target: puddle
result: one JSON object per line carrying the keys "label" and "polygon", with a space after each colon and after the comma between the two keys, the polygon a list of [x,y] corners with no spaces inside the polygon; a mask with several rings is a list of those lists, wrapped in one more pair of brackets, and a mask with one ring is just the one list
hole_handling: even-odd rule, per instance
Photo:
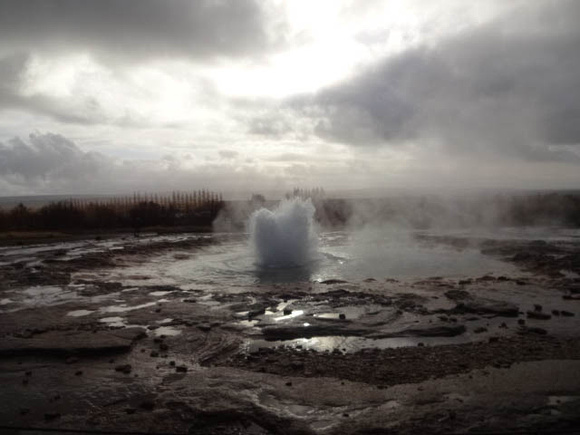
{"label": "puddle", "polygon": [[174,291],[154,291],[149,293],[150,296],[158,297],[162,297],[171,293],[176,292]]}
{"label": "puddle", "polygon": [[104,323],[105,323],[110,327],[117,327],[119,328],[126,327],[125,319],[121,317],[105,317],[107,318],[103,318],[99,319],[99,322]]}
{"label": "puddle", "polygon": [[330,312],[314,313],[313,317],[323,320],[353,320],[358,319],[364,316],[373,316],[385,310],[385,308],[377,305],[366,305],[362,306],[346,306],[337,308]]}
{"label": "puddle", "polygon": [[551,406],[558,406],[567,403],[571,402],[580,401],[580,396],[548,396],[548,405]]}
{"label": "puddle", "polygon": [[175,319],[169,318],[165,318],[167,319],[163,319],[155,322],[161,325],[169,323],[170,323]]}
{"label": "puddle", "polygon": [[473,341],[472,337],[465,336],[449,337],[403,337],[379,339],[371,339],[359,337],[331,336],[324,337],[302,338],[290,340],[269,341],[265,340],[249,340],[242,345],[242,351],[249,353],[254,353],[263,348],[277,348],[281,347],[292,348],[298,350],[312,350],[320,352],[326,352],[339,351],[345,353],[352,353],[366,349],[385,349],[407,347],[417,347],[421,343],[426,346],[435,346],[439,345],[467,343]]}
{"label": "puddle", "polygon": [[157,304],[157,302],[149,302],[140,305],[134,306],[119,305],[100,308],[99,312],[106,313],[117,313],[126,312],[153,306]]}
{"label": "puddle", "polygon": [[168,326],[161,326],[153,331],[154,335],[158,337],[161,336],[175,336],[179,335],[183,332],[182,331],[176,328]]}
{"label": "puddle", "polygon": [[67,316],[78,317],[87,316],[97,311],[85,310],[74,310],[76,311],[71,311],[67,313]]}
{"label": "puddle", "polygon": [[67,287],[47,286],[37,286],[24,289],[25,290],[14,290],[10,292],[15,296],[9,300],[13,303],[21,305],[17,310],[29,307],[57,305],[65,303],[73,300],[77,300],[80,298],[76,291]]}
{"label": "puddle", "polygon": [[274,317],[273,320],[277,322],[279,321],[283,321],[295,318],[303,315],[306,312],[303,310],[293,310],[290,314]]}

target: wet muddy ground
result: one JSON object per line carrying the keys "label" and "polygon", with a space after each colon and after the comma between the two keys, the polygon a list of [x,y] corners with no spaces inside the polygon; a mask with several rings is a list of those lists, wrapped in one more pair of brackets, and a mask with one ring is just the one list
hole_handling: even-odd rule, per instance
{"label": "wet muddy ground", "polygon": [[220,236],[186,235],[78,241],[31,246],[0,248],[0,420],[3,426],[128,431],[216,434],[311,434],[434,433],[523,430],[566,430],[580,427],[580,239],[537,240],[501,238],[469,239],[464,236],[420,236],[429,243],[461,249],[477,249],[486,256],[509,264],[509,274],[492,273],[465,277],[394,278],[387,276],[345,280],[341,277],[290,282],[249,282],[228,276],[216,281],[193,281],[188,284],[157,280],[160,261],[194,261],[205,246],[222,243]]}

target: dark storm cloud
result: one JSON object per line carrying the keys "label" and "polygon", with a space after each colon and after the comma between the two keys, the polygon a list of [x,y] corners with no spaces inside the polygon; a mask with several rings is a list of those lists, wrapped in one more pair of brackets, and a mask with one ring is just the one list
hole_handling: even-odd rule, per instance
{"label": "dark storm cloud", "polygon": [[19,180],[28,184],[36,182],[49,182],[65,179],[71,181],[94,177],[103,168],[109,163],[107,158],[98,153],[92,152],[85,152],[80,149],[71,141],[60,135],[47,133],[42,135],[30,135],[27,142],[17,137],[4,144],[0,142],[0,178]]}
{"label": "dark storm cloud", "polygon": [[221,161],[207,162],[193,158],[189,155],[169,155],[156,159],[118,159],[96,152],[87,152],[70,140],[61,135],[49,133],[31,135],[25,139],[17,137],[4,143],[0,142],[0,191],[5,195],[49,193],[74,193],[78,194],[115,192],[124,193],[135,191],[166,191],[175,190],[176,186],[189,189],[207,187],[223,190],[231,190],[233,185],[241,189],[252,190],[266,182],[272,183],[275,176],[251,165],[236,162],[237,152],[229,150],[221,150]]}
{"label": "dark storm cloud", "polygon": [[123,58],[173,56],[201,57],[212,56],[236,56],[259,52],[268,46],[268,41],[261,9],[254,0],[223,1],[219,0],[91,0],[87,1],[69,0],[0,0],[0,48],[11,51],[35,51],[39,50],[62,51],[79,50]]}
{"label": "dark storm cloud", "polygon": [[[356,146],[372,146],[393,145],[407,141],[422,143],[437,142],[455,153],[491,153],[533,160],[567,160],[580,158],[573,148],[561,146],[580,144],[580,2],[573,1],[526,3],[526,7],[489,25],[466,31],[458,36],[430,46],[411,50],[379,62],[348,81],[327,88],[312,96],[295,97],[287,102],[287,110],[312,119],[315,124],[314,133],[323,138]],[[262,134],[278,134],[262,129]]]}

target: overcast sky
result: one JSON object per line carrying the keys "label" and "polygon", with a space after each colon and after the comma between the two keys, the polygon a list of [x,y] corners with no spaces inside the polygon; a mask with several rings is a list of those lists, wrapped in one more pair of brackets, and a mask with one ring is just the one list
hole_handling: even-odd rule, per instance
{"label": "overcast sky", "polygon": [[580,188],[580,1],[574,0],[160,0],[0,0],[0,195],[106,193],[206,188],[239,193],[322,186],[328,191],[350,189]]}

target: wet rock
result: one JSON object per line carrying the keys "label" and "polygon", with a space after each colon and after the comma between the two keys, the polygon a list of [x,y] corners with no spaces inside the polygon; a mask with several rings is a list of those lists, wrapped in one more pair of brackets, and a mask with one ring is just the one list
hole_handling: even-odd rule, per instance
{"label": "wet rock", "polygon": [[142,401],[139,406],[142,409],[150,411],[154,409],[155,407],[155,402],[151,399],[147,399],[143,401]]}
{"label": "wet rock", "polygon": [[291,368],[295,370],[302,370],[304,367],[304,363],[303,361],[295,360],[290,363]]}
{"label": "wet rock", "polygon": [[0,355],[39,354],[39,355],[54,354],[106,353],[109,352],[125,352],[129,351],[134,340],[138,339],[144,332],[133,327],[128,329],[111,331],[99,331],[96,333],[85,331],[49,331],[43,334],[27,339],[15,338],[6,338],[0,341]]}
{"label": "wet rock", "polygon": [[491,315],[505,317],[517,317],[519,311],[516,305],[508,302],[491,300],[489,299],[472,297],[462,298],[460,302],[453,309],[446,311],[453,314],[466,314]]}
{"label": "wet rock", "polygon": [[329,285],[336,284],[340,284],[347,283],[347,281],[339,279],[329,279],[322,281],[319,283]]}
{"label": "wet rock", "polygon": [[561,297],[565,300],[580,300],[580,295],[564,295]]}
{"label": "wet rock", "polygon": [[266,306],[258,306],[260,307],[253,308],[248,311],[248,319],[252,319],[255,317],[262,315],[264,315],[266,311]]}
{"label": "wet rock", "polygon": [[120,372],[127,374],[130,374],[132,370],[132,368],[131,364],[122,364],[124,365],[119,365],[115,367],[115,371]]}
{"label": "wet rock", "polygon": [[[464,325],[452,325],[448,326],[444,325],[430,328],[422,329],[409,329],[390,335],[392,337],[403,337],[407,336],[428,337],[452,337],[460,335],[465,333],[466,329]],[[388,335],[380,335],[383,337],[388,338]]]}
{"label": "wet rock", "polygon": [[453,301],[457,301],[465,299],[470,297],[471,296],[468,291],[467,293],[465,290],[450,290],[445,292],[445,296],[446,296]]}
{"label": "wet rock", "polygon": [[540,320],[547,320],[551,319],[552,316],[549,314],[537,311],[527,311],[526,314],[528,318],[530,318]]}
{"label": "wet rock", "polygon": [[524,327],[517,333],[521,334],[525,334],[527,333],[539,335],[547,335],[548,331],[544,329],[539,327]]}

